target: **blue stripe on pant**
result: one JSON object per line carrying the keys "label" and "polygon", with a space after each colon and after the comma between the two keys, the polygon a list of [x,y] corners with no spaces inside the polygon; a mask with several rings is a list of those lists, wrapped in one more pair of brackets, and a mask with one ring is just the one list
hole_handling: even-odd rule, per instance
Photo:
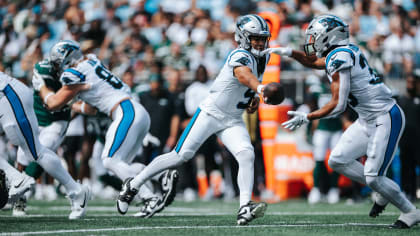
{"label": "blue stripe on pant", "polygon": [[198,116],[202,109],[198,108],[191,120],[188,124],[187,126],[183,132],[181,136],[175,149],[175,150],[178,154],[186,138],[190,131]]}
{"label": "blue stripe on pant", "polygon": [[400,110],[398,106],[394,105],[392,109],[388,112],[391,118],[391,129],[389,138],[388,143],[385,154],[384,161],[379,172],[379,176],[385,175],[384,174],[385,170],[393,156],[398,140],[402,127],[402,115]]}
{"label": "blue stripe on pant", "polygon": [[131,126],[134,120],[135,115],[134,108],[130,100],[126,100],[120,103],[123,112],[123,116],[115,134],[114,140],[111,147],[109,152],[108,157],[112,157],[115,153],[120,148],[126,137],[129,129]]}
{"label": "blue stripe on pant", "polygon": [[23,135],[32,155],[35,160],[39,159],[38,158],[35,145],[33,131],[32,133],[32,128],[30,122],[25,113],[23,105],[19,97],[10,85],[7,85],[4,89],[3,91],[8,100],[11,105],[13,111],[18,125]]}

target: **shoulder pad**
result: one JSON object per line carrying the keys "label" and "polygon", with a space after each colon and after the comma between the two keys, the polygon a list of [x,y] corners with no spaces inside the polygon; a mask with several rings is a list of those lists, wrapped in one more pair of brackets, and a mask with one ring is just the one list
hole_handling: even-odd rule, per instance
{"label": "shoulder pad", "polygon": [[249,52],[245,50],[241,49],[242,50],[236,50],[231,53],[228,58],[228,62],[229,66],[235,67],[240,66],[247,66],[252,68],[253,60],[254,60]]}
{"label": "shoulder pad", "polygon": [[353,66],[355,62],[355,56],[353,51],[349,49],[345,48],[339,48],[334,50],[327,56],[326,61],[326,69],[327,73],[331,75],[338,71],[349,68]]}
{"label": "shoulder pad", "polygon": [[61,83],[64,85],[80,84],[85,83],[86,79],[86,76],[79,71],[73,68],[69,68],[64,71],[60,78]]}

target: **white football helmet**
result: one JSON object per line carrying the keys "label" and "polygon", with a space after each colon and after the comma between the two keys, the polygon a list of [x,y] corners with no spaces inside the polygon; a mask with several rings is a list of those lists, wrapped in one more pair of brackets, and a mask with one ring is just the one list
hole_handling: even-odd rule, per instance
{"label": "white football helmet", "polygon": [[62,40],[53,46],[50,51],[49,56],[49,60],[51,63],[57,70],[62,71],[66,70],[67,68],[83,59],[83,54],[80,48],[79,44],[71,40]]}
{"label": "white football helmet", "polygon": [[332,15],[321,15],[314,18],[310,23],[305,33],[306,38],[304,48],[306,55],[311,55],[316,54],[317,57],[321,57],[325,56],[324,53],[328,51],[332,46],[343,46],[349,44],[349,28],[347,24],[342,21],[339,17]]}
{"label": "white football helmet", "polygon": [[[270,35],[271,36],[268,25],[264,19],[260,16],[253,14],[248,14],[250,15],[245,15],[238,18],[236,25],[235,34],[235,40],[239,45],[242,48],[251,52],[254,56],[260,57],[265,54],[261,52],[267,48],[268,48],[268,43]],[[262,37],[266,37],[265,46],[263,50],[259,50],[252,48],[251,43],[250,36]]]}

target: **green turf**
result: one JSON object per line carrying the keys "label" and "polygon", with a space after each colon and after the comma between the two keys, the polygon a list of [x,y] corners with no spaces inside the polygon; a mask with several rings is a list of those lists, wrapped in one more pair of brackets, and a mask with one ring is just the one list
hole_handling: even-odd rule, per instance
{"label": "green turf", "polygon": [[116,210],[114,201],[100,200],[90,200],[87,216],[81,220],[69,221],[67,217],[70,210],[69,202],[65,198],[52,202],[30,200],[28,204],[28,216],[17,218],[11,216],[11,210],[0,211],[0,232],[5,233],[33,234],[72,235],[203,235],[330,235],[338,236],[345,235],[420,235],[420,225],[407,230],[394,230],[388,229],[387,225],[395,221],[399,215],[396,208],[391,206],[387,207],[386,212],[378,218],[374,219],[368,217],[368,212],[372,203],[366,202],[350,205],[343,202],[335,205],[322,204],[308,205],[304,200],[292,200],[274,204],[270,204],[265,216],[254,221],[249,226],[243,227],[236,226],[237,202],[212,201],[208,202],[197,201],[192,203],[176,202],[159,214],[150,219],[135,218],[131,216],[138,207],[132,206],[126,216],[120,216]]}

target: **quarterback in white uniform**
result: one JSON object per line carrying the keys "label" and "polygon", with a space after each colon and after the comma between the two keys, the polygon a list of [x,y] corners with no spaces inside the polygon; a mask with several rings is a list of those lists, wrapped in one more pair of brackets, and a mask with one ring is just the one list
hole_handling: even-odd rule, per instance
{"label": "quarterback in white uniform", "polygon": [[[54,45],[50,52],[50,61],[56,61],[63,71],[59,80],[63,86],[55,93],[43,84],[42,80],[38,81],[39,92],[49,110],[59,109],[77,97],[82,101],[73,104],[72,109],[85,114],[95,114],[97,110],[110,116],[113,120],[107,131],[102,157],[104,166],[122,180],[133,177],[142,171],[144,165],[140,163],[132,163],[136,153],[141,148],[142,142],[150,127],[150,118],[143,106],[131,98],[129,87],[102,65],[95,55],[91,54],[84,57],[78,44],[72,41],[64,40]],[[154,193],[151,189],[152,185],[142,187],[140,196],[146,205],[137,216],[144,217],[150,217],[155,213],[163,209],[168,199],[175,193],[171,192]],[[168,184],[172,184],[177,175],[176,171],[169,172],[171,179]]]}
{"label": "quarterback in white uniform", "polygon": [[[26,155],[39,164],[51,175],[63,184],[71,201],[72,207],[69,219],[78,219],[85,215],[87,203],[90,197],[90,189],[75,182],[63,167],[58,156],[53,152],[41,144],[39,140],[39,129],[33,106],[33,91],[29,88],[19,81],[1,72],[0,73],[0,107],[1,105],[0,118],[1,126],[12,143],[20,147]],[[4,165],[5,160],[1,158],[0,167],[5,169],[6,174],[12,178],[12,186],[10,191],[16,191],[16,197],[26,190],[30,185],[34,184],[34,180],[23,174],[17,173],[8,165]]]}
{"label": "quarterback in white uniform", "polygon": [[238,213],[238,224],[242,225],[264,214],[266,207],[266,203],[255,203],[251,201],[254,173],[254,150],[248,133],[241,117],[244,111],[253,112],[258,108],[259,98],[255,93],[260,93],[264,86],[260,84],[264,70],[269,58],[266,54],[262,53],[267,47],[270,34],[267,24],[264,19],[256,15],[246,15],[238,18],[235,39],[241,46],[230,53],[225,64],[210,89],[210,94],[199,106],[187,127],[183,132],[174,150],[166,154],[157,157],[137,176],[133,180],[125,182],[118,201],[119,210],[126,211],[131,200],[128,196],[133,195],[146,180],[163,170],[177,166],[190,159],[208,137],[213,134],[217,135],[233,155],[239,164],[238,183],[240,194],[240,209]]}
{"label": "quarterback in white uniform", "polygon": [[[420,222],[420,211],[408,200],[394,181],[385,176],[391,163],[399,141],[405,126],[405,120],[404,113],[393,98],[390,90],[369,66],[367,61],[359,48],[349,43],[349,36],[348,25],[339,18],[332,15],[321,15],[312,20],[306,31],[305,53],[287,48],[276,48],[268,49],[269,52],[290,56],[306,66],[319,69],[325,69],[331,84],[332,99],[323,107],[308,114],[301,112],[290,111],[288,114],[294,117],[281,125],[292,130],[311,120],[335,116],[343,112],[348,104],[358,113],[359,117],[344,133],[330,155],[329,164],[334,170],[362,184],[366,184],[379,194],[369,215],[376,218],[389,201],[401,211],[401,215],[391,227],[396,228],[408,228]],[[367,159],[364,166],[355,159],[367,154]]]}

